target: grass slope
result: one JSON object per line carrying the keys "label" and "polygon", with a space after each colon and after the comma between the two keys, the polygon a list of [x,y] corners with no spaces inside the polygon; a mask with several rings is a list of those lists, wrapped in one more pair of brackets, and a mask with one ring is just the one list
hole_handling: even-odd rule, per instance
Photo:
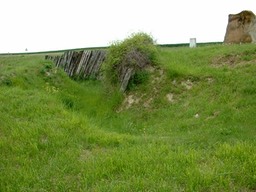
{"label": "grass slope", "polygon": [[0,191],[256,191],[256,185],[256,117],[256,45],[235,45],[229,46],[211,45],[194,49],[184,48],[159,48],[160,63],[156,68],[150,69],[149,78],[143,84],[133,88],[124,95],[108,92],[99,81],[76,82],[71,80],[60,70],[54,68],[50,62],[44,60],[42,55],[0,56],[0,161]]}

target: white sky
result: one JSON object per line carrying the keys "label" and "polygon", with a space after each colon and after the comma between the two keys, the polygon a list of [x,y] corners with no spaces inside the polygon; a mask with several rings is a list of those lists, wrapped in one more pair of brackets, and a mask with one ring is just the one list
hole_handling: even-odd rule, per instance
{"label": "white sky", "polygon": [[152,35],[159,44],[188,43],[190,38],[197,38],[197,42],[208,42],[223,41],[228,20],[228,15],[238,13],[244,10],[252,10],[256,15],[256,0],[250,0],[179,0],[175,1],[169,0],[0,0],[0,16],[1,20],[0,25],[0,53],[7,52],[24,52],[26,48],[30,52],[89,47],[110,45],[112,41],[122,40],[134,32],[145,32]]}

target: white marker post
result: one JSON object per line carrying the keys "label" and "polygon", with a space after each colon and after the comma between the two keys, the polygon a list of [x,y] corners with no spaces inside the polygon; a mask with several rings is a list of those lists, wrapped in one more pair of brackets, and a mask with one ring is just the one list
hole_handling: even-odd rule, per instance
{"label": "white marker post", "polygon": [[189,47],[191,48],[195,48],[196,46],[196,38],[190,38],[190,43]]}

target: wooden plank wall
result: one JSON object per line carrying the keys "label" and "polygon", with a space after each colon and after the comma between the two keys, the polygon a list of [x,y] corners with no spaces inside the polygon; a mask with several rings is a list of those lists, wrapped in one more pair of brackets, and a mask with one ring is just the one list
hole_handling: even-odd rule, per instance
{"label": "wooden plank wall", "polygon": [[63,54],[64,55],[58,56],[53,56],[47,55],[46,54],[45,59],[53,61],[57,67],[63,68],[66,73],[72,78],[85,79],[92,77],[95,78],[99,78],[101,66],[105,59],[106,54],[106,50],[85,50],[83,51],[68,51]]}
{"label": "wooden plank wall", "polygon": [[[66,51],[63,55],[57,56],[45,55],[45,59],[53,61],[57,67],[63,68],[66,73],[72,78],[77,79],[84,79],[93,78],[100,79],[101,75],[101,67],[106,57],[106,50],[85,50],[83,51]],[[148,64],[147,58],[139,52],[132,51],[127,54],[122,62],[118,67],[118,72],[119,88],[121,92],[125,92],[130,80],[136,72],[137,69],[141,70],[147,66]]]}

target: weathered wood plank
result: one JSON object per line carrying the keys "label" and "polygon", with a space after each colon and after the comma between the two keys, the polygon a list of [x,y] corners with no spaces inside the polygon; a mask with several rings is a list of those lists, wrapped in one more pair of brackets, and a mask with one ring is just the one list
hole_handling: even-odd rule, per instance
{"label": "weathered wood plank", "polygon": [[91,76],[97,77],[98,73],[99,75],[100,68],[104,60],[106,55],[104,50],[85,50],[80,52],[72,51],[68,51],[63,54],[64,55],[58,56],[51,56],[47,55],[46,54],[45,59],[52,60],[55,64],[58,67],[63,68],[66,73],[71,77],[81,78],[83,79],[87,78]]}
{"label": "weathered wood plank", "polygon": [[123,80],[122,78],[121,81],[120,91],[123,92],[126,90],[130,79],[134,74],[135,70],[132,68],[126,68],[125,72],[123,76]]}

